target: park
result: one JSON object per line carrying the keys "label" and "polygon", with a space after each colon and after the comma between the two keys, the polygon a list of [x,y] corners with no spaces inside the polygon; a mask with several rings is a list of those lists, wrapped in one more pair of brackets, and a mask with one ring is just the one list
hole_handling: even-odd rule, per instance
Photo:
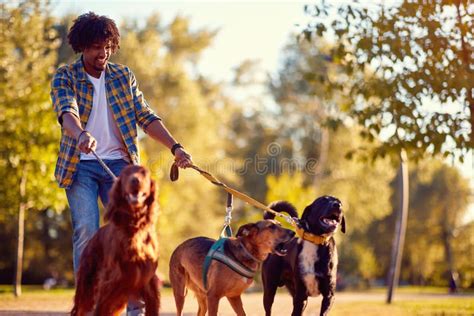
{"label": "park", "polygon": [[[297,1],[214,2],[196,1],[161,2],[151,1],[65,1],[17,0],[0,3],[2,14],[0,36],[0,306],[0,315],[66,315],[72,309],[75,290],[75,274],[73,264],[74,213],[67,192],[76,179],[75,170],[63,161],[83,162],[84,156],[66,158],[65,144],[78,143],[86,129],[83,110],[78,111],[84,130],[73,137],[63,125],[55,78],[60,68],[82,63],[84,52],[71,47],[68,34],[79,15],[91,12],[114,19],[121,35],[110,56],[110,65],[123,65],[131,75],[132,89],[150,115],[157,115],[174,137],[167,143],[149,134],[150,122],[136,115],[137,124],[130,124],[130,139],[122,139],[127,162],[138,162],[148,170],[156,184],[158,219],[154,231],[158,241],[159,254],[157,274],[161,290],[160,315],[175,315],[176,311],[169,275],[169,260],[176,247],[185,240],[202,235],[217,239],[224,226],[236,233],[239,227],[262,220],[266,206],[277,200],[292,203],[300,217],[316,197],[337,196],[345,219],[345,229],[331,231],[338,253],[335,300],[329,315],[474,315],[474,3],[468,0],[446,1],[317,1],[313,4]],[[251,285],[241,298],[247,315],[264,315],[262,277],[258,271]],[[285,288],[279,288],[275,299],[273,315],[290,315],[294,303]],[[172,175],[176,152],[191,155],[194,168],[180,169],[177,182]],[[107,101],[114,112],[129,118],[132,112],[118,107],[129,101],[111,102],[124,96],[108,90]],[[319,314],[321,297],[309,297],[304,315]],[[185,303],[184,315],[194,315],[198,306],[191,291]],[[219,304],[219,315],[235,315],[226,299]],[[279,217],[280,226],[294,231],[297,225]],[[102,227],[107,206],[102,200],[98,205]],[[73,107],[84,101],[78,92],[69,105]],[[227,201],[233,193],[233,204]]]}

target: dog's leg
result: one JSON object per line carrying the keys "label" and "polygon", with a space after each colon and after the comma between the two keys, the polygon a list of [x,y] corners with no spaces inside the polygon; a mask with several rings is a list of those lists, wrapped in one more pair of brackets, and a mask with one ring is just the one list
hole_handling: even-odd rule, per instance
{"label": "dog's leg", "polygon": [[182,316],[186,293],[186,281],[187,277],[183,267],[179,263],[179,259],[177,254],[173,253],[170,263],[170,268],[169,272],[170,282],[172,286],[175,303],[177,312],[176,313],[177,316]]}
{"label": "dog's leg", "polygon": [[274,299],[278,286],[275,282],[270,282],[266,284],[264,282],[264,289],[263,302],[265,311],[265,315],[270,316],[271,314],[271,310],[274,300]]}
{"label": "dog's leg", "polygon": [[121,313],[125,308],[127,304],[127,296],[116,296],[114,297],[110,297],[106,300],[101,303],[98,303],[97,307],[94,314],[96,316],[106,315],[115,316],[119,316]]}
{"label": "dog's leg", "polygon": [[218,308],[220,297],[211,293],[208,293],[207,296],[208,316],[217,316],[218,314]]}
{"label": "dog's leg", "polygon": [[271,316],[271,310],[274,300],[275,295],[278,287],[279,278],[282,272],[282,260],[271,256],[263,263],[262,272],[262,280],[264,292],[263,301],[266,316]]}
{"label": "dog's leg", "polygon": [[304,285],[300,285],[296,287],[296,291],[294,296],[293,294],[293,311],[291,315],[294,316],[301,316],[305,307],[306,303],[308,297],[306,293],[306,288]]}
{"label": "dog's leg", "polygon": [[103,286],[98,294],[98,299],[96,309],[94,315],[99,316],[105,315],[116,316],[120,315],[121,311],[126,307],[128,299],[128,294],[124,293],[123,289],[122,289],[115,284],[110,283],[106,286]]}
{"label": "dog's leg", "polygon": [[244,310],[241,298],[241,296],[237,296],[239,297],[227,297],[227,298],[233,309],[237,315],[238,316],[244,316],[246,315]]}
{"label": "dog's leg", "polygon": [[328,296],[324,296],[321,305],[320,316],[325,316],[329,315],[329,312],[331,308],[334,301],[334,295],[330,294]]}
{"label": "dog's leg", "polygon": [[203,292],[199,292],[201,293],[196,293],[196,297],[198,302],[198,307],[199,305],[197,316],[205,316],[208,308],[207,307],[207,297],[205,293]]}
{"label": "dog's leg", "polygon": [[146,309],[146,316],[158,316],[159,312],[160,304],[159,281],[156,274],[145,287],[142,295],[145,302]]}

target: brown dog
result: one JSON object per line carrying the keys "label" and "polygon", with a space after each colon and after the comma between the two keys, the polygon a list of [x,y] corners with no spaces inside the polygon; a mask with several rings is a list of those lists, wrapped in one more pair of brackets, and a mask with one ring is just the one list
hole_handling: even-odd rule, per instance
{"label": "brown dog", "polygon": [[128,166],[122,172],[110,192],[110,201],[104,219],[109,222],[99,229],[88,243],[81,257],[77,278],[77,283],[73,309],[71,315],[84,315],[95,308],[95,315],[119,315],[121,311],[126,305],[129,298],[143,298],[146,306],[146,315],[158,315],[160,301],[158,283],[156,272],[158,261],[158,244],[155,231],[155,227],[157,216],[157,205],[155,201],[155,185],[148,170],[139,166]]}
{"label": "brown dog", "polygon": [[[170,264],[170,279],[173,289],[177,311],[177,315],[181,316],[187,288],[191,289],[196,295],[199,305],[198,316],[204,316],[209,309],[209,316],[217,316],[219,300],[223,297],[227,298],[237,315],[245,315],[241,299],[241,293],[251,285],[253,279],[242,276],[220,261],[214,260],[210,264],[207,276],[207,291],[203,284],[203,265],[207,254],[215,240],[204,237],[197,237],[184,242],[176,248],[171,257]],[[251,223],[240,227],[236,237],[227,239],[224,245],[223,253],[255,273],[262,261],[266,259],[269,254],[273,253],[281,256],[286,254],[285,244],[294,236],[294,232],[281,227],[277,221],[271,220],[263,220],[256,223]]]}

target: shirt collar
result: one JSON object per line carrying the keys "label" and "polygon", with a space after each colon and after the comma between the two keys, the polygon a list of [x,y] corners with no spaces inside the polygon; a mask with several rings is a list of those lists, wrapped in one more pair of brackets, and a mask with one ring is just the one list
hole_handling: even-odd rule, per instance
{"label": "shirt collar", "polygon": [[[83,62],[83,57],[81,54],[81,57],[76,60],[73,64],[73,69],[76,71],[78,80],[81,81],[88,81],[87,73],[86,73]],[[111,79],[112,79],[116,76],[115,75],[110,66],[111,65],[108,61],[106,66],[105,73],[105,80],[106,82]]]}

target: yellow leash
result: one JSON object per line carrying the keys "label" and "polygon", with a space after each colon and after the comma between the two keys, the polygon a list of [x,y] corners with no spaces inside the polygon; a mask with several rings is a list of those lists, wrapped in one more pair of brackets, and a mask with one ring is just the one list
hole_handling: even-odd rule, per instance
{"label": "yellow leash", "polygon": [[[208,180],[215,185],[222,187],[224,190],[243,201],[251,205],[261,209],[269,212],[277,216],[284,218],[291,225],[296,228],[298,227],[296,220],[298,220],[291,217],[277,212],[256,200],[243,193],[240,192],[228,186],[217,179],[211,174],[205,171],[194,165],[189,168],[191,168],[197,171]],[[175,182],[179,176],[179,170],[176,164],[174,163],[171,168],[170,175],[170,179]]]}
{"label": "yellow leash", "polygon": [[[311,242],[315,244],[321,244],[325,243],[329,237],[316,235],[306,231],[299,224],[297,218],[294,218],[275,211],[267,206],[243,193],[240,192],[228,186],[220,181],[211,174],[209,172],[205,171],[194,165],[189,166],[198,172],[213,184],[221,187],[230,194],[235,196],[241,200],[253,206],[264,210],[284,219],[291,225],[295,228],[297,236],[304,240]],[[174,162],[170,171],[170,177],[171,181],[176,181],[179,177],[179,168]]]}
{"label": "yellow leash", "polygon": [[[204,177],[212,183],[223,188],[228,193],[235,196],[241,200],[251,205],[280,217],[284,218],[289,224],[295,228],[296,234],[300,239],[306,240],[313,243],[317,245],[324,244],[329,238],[325,236],[321,236],[313,234],[304,230],[299,224],[298,219],[275,211],[263,204],[258,201],[253,199],[249,196],[230,187],[218,180],[211,174],[194,165],[189,166],[198,172]],[[170,176],[171,181],[176,181],[179,177],[179,170],[177,165],[174,162],[171,167]],[[227,221],[227,227],[229,224]]]}

